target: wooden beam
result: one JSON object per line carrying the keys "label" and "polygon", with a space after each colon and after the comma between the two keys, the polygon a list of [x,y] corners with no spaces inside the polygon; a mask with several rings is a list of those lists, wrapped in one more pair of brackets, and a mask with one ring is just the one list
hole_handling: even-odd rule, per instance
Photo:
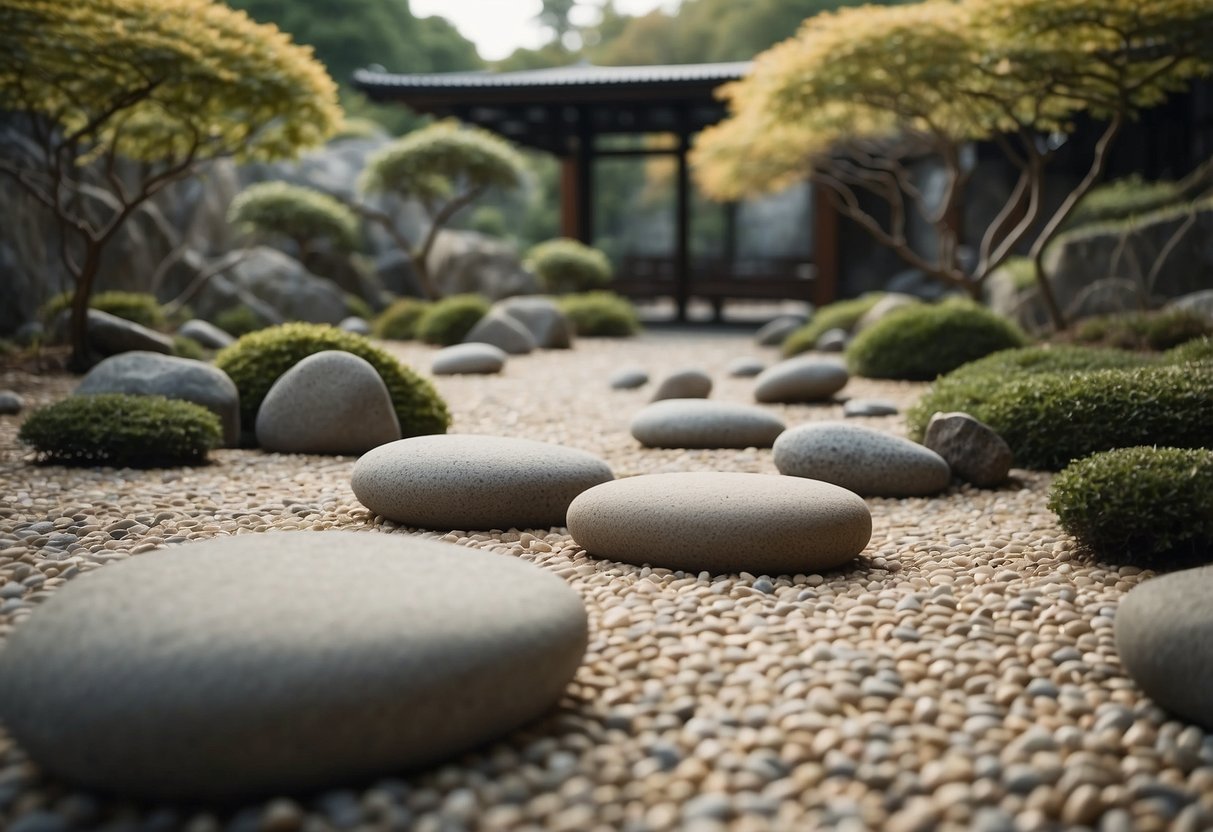
{"label": "wooden beam", "polygon": [[819,308],[837,299],[840,263],[839,250],[839,216],[833,193],[827,188],[818,184],[812,184],[813,233],[813,260],[815,268],[815,279],[813,283],[813,303]]}

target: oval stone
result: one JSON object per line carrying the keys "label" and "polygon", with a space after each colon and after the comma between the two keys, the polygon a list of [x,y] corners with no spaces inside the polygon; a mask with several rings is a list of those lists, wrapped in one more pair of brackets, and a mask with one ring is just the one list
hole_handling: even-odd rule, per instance
{"label": "oval stone", "polygon": [[150,798],[206,800],[337,786],[352,780],[432,764],[489,741],[541,715],[557,702],[581,661],[587,638],[586,612],[579,596],[557,577],[518,559],[402,535],[338,532],[283,532],[216,539],[148,553],[71,580],[14,631],[0,657],[0,717],[18,743],[47,771],[83,786]]}
{"label": "oval stone", "polygon": [[835,361],[806,356],[785,360],[767,369],[756,377],[754,392],[756,400],[763,403],[805,403],[827,401],[847,384],[849,375],[845,367]]}
{"label": "oval stone", "polygon": [[909,440],[866,427],[838,422],[817,422],[786,430],[774,443],[774,461],[781,474],[827,481],[865,496],[898,497],[933,495],[947,488],[951,479],[950,467],[938,454]]}
{"label": "oval stone", "polygon": [[463,434],[450,434],[409,438],[377,447],[360,458],[353,469],[352,487],[357,499],[376,514],[407,525],[436,529],[473,529],[546,528],[565,525],[567,506],[580,492],[614,478],[611,469],[602,459],[581,450],[525,439]]}
{"label": "oval stone", "polygon": [[528,354],[538,348],[535,339],[525,325],[513,317],[498,309],[491,310],[478,321],[464,339],[465,343],[486,343],[497,347],[509,354],[518,355]]}
{"label": "oval stone", "polygon": [[758,375],[766,368],[766,364],[762,360],[750,357],[738,357],[730,362],[726,369],[727,375],[731,377],[753,377]]}
{"label": "oval stone", "polygon": [[625,368],[612,375],[608,383],[612,389],[635,389],[649,382],[649,376],[647,372],[641,368]]}
{"label": "oval stone", "polygon": [[596,486],[574,500],[568,511],[568,528],[575,541],[593,555],[623,562],[694,572],[706,570],[714,573],[746,571],[756,574],[810,573],[837,567],[855,558],[871,540],[871,515],[864,501],[852,492],[824,482],[758,474],[723,472],[691,472],[636,476]]}
{"label": "oval stone", "polygon": [[498,347],[483,342],[470,342],[447,347],[440,350],[434,355],[430,371],[435,375],[480,374],[495,374],[502,370],[507,360],[507,353]]}
{"label": "oval stone", "polygon": [[668,399],[708,398],[713,385],[711,377],[700,369],[685,369],[671,374],[662,380],[653,396],[652,401]]}
{"label": "oval stone", "polygon": [[704,399],[668,399],[650,404],[634,417],[631,424],[631,432],[634,438],[647,447],[677,448],[765,448],[770,446],[786,426],[776,415],[757,407],[729,402],[716,402]]}

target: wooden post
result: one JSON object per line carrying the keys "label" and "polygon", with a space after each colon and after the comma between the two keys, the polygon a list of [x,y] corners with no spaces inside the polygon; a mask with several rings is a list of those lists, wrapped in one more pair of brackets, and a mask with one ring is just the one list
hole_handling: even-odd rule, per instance
{"label": "wooden post", "polygon": [[677,179],[676,220],[675,265],[677,320],[684,323],[687,319],[687,309],[690,291],[690,253],[689,246],[690,206],[690,191],[688,158],[689,144],[689,135],[683,131],[679,136]]}
{"label": "wooden post", "polygon": [[815,306],[820,307],[834,301],[837,297],[839,274],[839,217],[833,194],[829,189],[815,182],[812,187],[813,233],[813,258],[815,273],[812,299]]}
{"label": "wooden post", "polygon": [[575,157],[570,155],[560,157],[560,232],[562,237],[574,239],[580,239],[581,220],[578,214],[579,206],[577,161]]}
{"label": "wooden post", "polygon": [[578,223],[576,239],[587,245],[593,245],[594,235],[594,160],[595,153],[593,125],[590,120],[590,112],[584,108],[578,108],[578,134],[577,151],[575,159],[576,199]]}

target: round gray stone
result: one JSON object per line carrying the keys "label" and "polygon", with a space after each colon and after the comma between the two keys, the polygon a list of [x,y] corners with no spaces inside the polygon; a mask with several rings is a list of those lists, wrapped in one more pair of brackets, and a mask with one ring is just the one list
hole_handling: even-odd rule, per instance
{"label": "round gray stone", "polygon": [[786,427],[776,415],[757,407],[729,402],[716,402],[704,399],[668,399],[649,404],[632,419],[631,432],[634,438],[647,447],[680,448],[768,448]]}
{"label": "round gray stone", "polygon": [[787,430],[774,442],[774,462],[781,474],[824,480],[865,496],[892,497],[926,496],[939,493],[950,484],[951,474],[948,464],[937,453],[909,440],[866,427],[838,422],[816,422]]}
{"label": "round gray stone", "polygon": [[760,328],[755,335],[755,342],[761,346],[780,346],[792,332],[806,324],[806,317],[799,315],[786,315],[775,318]]}
{"label": "round gray stone", "polygon": [[849,379],[849,374],[843,364],[831,359],[823,359],[810,356],[803,356],[785,360],[765,370],[756,378],[754,392],[756,400],[763,403],[806,403],[827,401],[845,386]]}
{"label": "round gray stone", "polygon": [[20,413],[24,407],[25,402],[22,396],[11,390],[0,390],[0,414],[5,415],[14,415]]}
{"label": "round gray stone", "polygon": [[348,316],[339,322],[338,328],[342,330],[365,336],[372,335],[372,328],[369,322],[360,316]]}
{"label": "round gray stone", "polygon": [[924,434],[923,445],[939,454],[949,465],[954,475],[978,487],[994,487],[1006,482],[1013,459],[1013,452],[1004,439],[990,427],[968,414],[961,412],[937,412],[930,418]]}
{"label": "round gray stone", "polygon": [[352,780],[429,765],[495,738],[541,715],[557,702],[582,659],[587,637],[586,613],[579,597],[560,578],[515,558],[399,535],[339,532],[282,532],[222,538],[151,552],[71,580],[13,632],[0,656],[0,717],[17,742],[48,772],[84,786],[157,799],[216,799],[337,786]]}
{"label": "round gray stone", "polygon": [[850,341],[850,334],[847,330],[839,328],[833,328],[826,331],[819,337],[814,345],[814,349],[821,352],[838,353],[843,352],[846,348]]}
{"label": "round gray stone", "polygon": [[738,357],[730,362],[726,369],[727,375],[731,377],[753,377],[758,375],[766,369],[766,363],[759,359],[748,357]]}
{"label": "round gray stone", "polygon": [[386,385],[373,366],[361,357],[340,350],[327,350],[307,356],[276,380],[264,398],[256,419],[257,442],[264,450],[288,453],[332,454],[360,454],[377,446],[400,439],[401,429]]}
{"label": "round gray stone", "polygon": [[241,432],[239,394],[234,382],[223,371],[206,362],[143,351],[129,351],[107,358],[92,368],[75,390],[75,394],[123,393],[137,395],[159,395],[195,403],[214,413],[219,419],[223,430],[224,444],[229,447],[238,445]]}
{"label": "round gray stone", "polygon": [[653,396],[652,401],[667,399],[707,398],[711,391],[713,383],[709,375],[701,370],[697,369],[684,369],[671,374],[662,380]]}
{"label": "round gray stone", "polygon": [[598,457],[580,450],[526,439],[476,435],[452,434],[409,438],[378,447],[358,460],[353,470],[352,488],[358,500],[376,514],[409,525],[434,529],[471,529],[547,528],[565,525],[567,507],[580,492],[614,478],[610,467]]}
{"label": "round gray stone", "polygon": [[519,322],[529,331],[539,347],[543,349],[564,349],[571,348],[573,344],[573,326],[553,298],[542,296],[518,296],[501,300],[494,306]]}
{"label": "round gray stone", "polygon": [[236,339],[231,335],[213,324],[201,319],[192,319],[179,327],[178,334],[193,340],[202,346],[209,349],[221,349],[234,343]]}
{"label": "round gray stone", "polygon": [[495,374],[501,372],[505,365],[508,357],[506,352],[490,344],[476,342],[455,345],[441,349],[434,356],[431,366],[431,372],[436,375],[479,374]]}
{"label": "round gray stone", "polygon": [[694,572],[808,573],[834,568],[850,561],[868,544],[872,528],[870,512],[862,499],[847,490],[823,482],[758,474],[723,472],[694,472],[645,475],[622,479],[592,488],[574,500],[568,511],[568,528],[575,541],[593,555],[623,562]]}
{"label": "round gray stone", "polygon": [[850,399],[844,405],[843,413],[845,417],[874,417],[894,415],[899,412],[897,406],[891,402],[879,399]]}
{"label": "round gray stone", "polygon": [[648,373],[644,370],[640,368],[625,368],[612,375],[609,382],[611,389],[636,389],[648,383],[649,379]]}
{"label": "round gray stone", "polygon": [[1208,694],[1213,687],[1213,610],[1208,601],[1213,594],[1213,566],[1206,566],[1152,578],[1132,589],[1121,602],[1116,613],[1114,630],[1116,647],[1125,671],[1161,707],[1213,731],[1213,698]]}
{"label": "round gray stone", "polygon": [[509,354],[516,355],[526,354],[534,351],[537,347],[536,341],[528,329],[520,321],[500,310],[492,310],[480,319],[464,339],[465,343],[478,342],[490,344],[499,348]]}

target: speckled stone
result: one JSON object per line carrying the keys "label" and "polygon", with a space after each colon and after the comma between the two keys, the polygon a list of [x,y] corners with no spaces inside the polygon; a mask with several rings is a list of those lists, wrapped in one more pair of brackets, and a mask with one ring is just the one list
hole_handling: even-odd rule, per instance
{"label": "speckled stone", "polygon": [[191,319],[182,325],[178,330],[178,334],[193,340],[202,346],[209,349],[221,349],[234,343],[236,339],[231,335],[208,321],[197,319]]}
{"label": "speckled stone", "polygon": [[757,407],[729,402],[716,402],[703,399],[667,399],[650,404],[633,418],[630,429],[634,438],[647,447],[676,448],[768,448],[786,427],[776,415]]}
{"label": "speckled stone", "polygon": [[952,475],[947,463],[936,453],[909,440],[866,427],[838,422],[817,422],[786,430],[774,443],[774,461],[781,474],[824,480],[865,496],[901,497],[934,495],[948,487]]}
{"label": "speckled stone", "polygon": [[1115,616],[1115,640],[1121,663],[1128,674],[1159,706],[1213,731],[1213,636],[1213,609],[1208,602],[1213,593],[1213,566],[1206,566],[1152,578],[1131,590],[1120,603]]}
{"label": "speckled stone", "polygon": [[653,396],[652,401],[672,399],[707,398],[710,394],[713,385],[711,377],[702,370],[689,368],[672,373],[662,380]]}
{"label": "speckled stone", "polygon": [[760,328],[755,335],[755,342],[761,346],[780,346],[792,332],[806,324],[806,317],[798,315],[786,315],[775,318]]}
{"label": "speckled stone", "polygon": [[374,367],[364,359],[345,351],[329,350],[307,356],[276,380],[265,397],[256,417],[257,442],[264,450],[291,453],[334,454],[358,454],[401,438],[401,429],[386,386]]}
{"label": "speckled stone", "polygon": [[802,356],[785,360],[765,370],[756,378],[754,392],[756,400],[763,403],[805,403],[827,401],[847,384],[849,375],[845,367],[836,360],[818,358],[810,356]]}
{"label": "speckled stone", "polygon": [[731,377],[753,377],[758,375],[768,366],[762,360],[750,357],[740,357],[730,362],[726,368],[727,375]]}
{"label": "speckled stone", "polygon": [[758,474],[723,472],[692,472],[634,476],[594,487],[574,500],[567,513],[571,537],[592,555],[625,562],[695,572],[807,573],[834,568],[850,561],[862,551],[872,535],[871,515],[863,500],[847,490],[823,482]]}
{"label": "speckled stone", "polygon": [[537,347],[536,340],[525,326],[513,317],[500,310],[491,310],[478,321],[464,339],[465,343],[477,342],[491,344],[512,355],[523,355],[534,351]]}
{"label": "speckled stone", "polygon": [[586,611],[578,595],[555,576],[515,558],[399,535],[339,532],[283,532],[216,539],[151,553],[72,579],[13,633],[0,656],[0,717],[19,744],[47,772],[87,787],[144,797],[206,800],[313,789],[433,764],[500,736],[544,713],[559,699],[581,660],[587,641]]}
{"label": "speckled stone", "polygon": [[611,468],[597,456],[576,449],[526,439],[460,434],[414,437],[378,447],[357,461],[352,476],[352,488],[359,501],[376,514],[405,524],[433,529],[495,529],[564,527],[568,504],[582,491],[613,478]]}
{"label": "speckled stone", "polygon": [[501,372],[506,363],[508,356],[502,349],[486,343],[464,343],[440,349],[434,356],[430,371],[435,375],[482,374],[495,374]]}
{"label": "speckled stone", "polygon": [[961,412],[939,412],[932,415],[924,432],[923,445],[939,454],[949,465],[954,475],[978,487],[994,487],[1006,482],[1013,459],[1013,452],[1004,439],[990,427],[968,414]]}
{"label": "speckled stone", "polygon": [[874,417],[894,415],[899,412],[895,404],[886,400],[876,399],[850,399],[844,405],[843,413],[845,417]]}
{"label": "speckled stone", "polygon": [[609,386],[613,389],[635,389],[647,384],[649,380],[649,376],[647,372],[641,368],[624,368],[612,375],[609,381]]}

